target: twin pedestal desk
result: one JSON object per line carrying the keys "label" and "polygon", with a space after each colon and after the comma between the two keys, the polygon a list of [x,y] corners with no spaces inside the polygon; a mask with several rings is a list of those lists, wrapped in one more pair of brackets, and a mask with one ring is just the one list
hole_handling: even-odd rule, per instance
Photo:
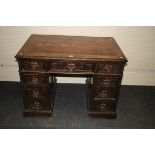
{"label": "twin pedestal desk", "polygon": [[86,77],[87,93],[87,106],[88,116],[93,117],[102,117],[115,118],[117,115],[116,110],[119,93],[124,67],[127,62],[126,58],[117,44],[113,38],[109,37],[94,37],[72,36],[44,35],[31,35],[15,57],[18,61],[20,78],[23,88],[24,116],[52,117],[54,106],[54,100],[56,84],[56,76],[71,76]]}

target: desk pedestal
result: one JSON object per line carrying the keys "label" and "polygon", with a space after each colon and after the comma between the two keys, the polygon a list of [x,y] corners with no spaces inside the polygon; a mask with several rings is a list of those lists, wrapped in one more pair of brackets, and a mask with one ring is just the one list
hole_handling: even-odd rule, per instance
{"label": "desk pedestal", "polygon": [[[20,76],[23,89],[24,109],[24,117],[31,117],[35,116],[44,117],[48,117],[52,118],[53,114],[54,105],[54,101],[56,88],[56,78],[55,76],[51,74],[31,73],[21,73]],[[86,91],[87,95],[87,108],[88,114],[91,118],[102,117],[115,118],[116,116],[116,111],[117,103],[121,81],[121,76],[113,76],[107,75],[109,76],[99,75],[93,75],[88,77],[86,81],[87,89]]]}

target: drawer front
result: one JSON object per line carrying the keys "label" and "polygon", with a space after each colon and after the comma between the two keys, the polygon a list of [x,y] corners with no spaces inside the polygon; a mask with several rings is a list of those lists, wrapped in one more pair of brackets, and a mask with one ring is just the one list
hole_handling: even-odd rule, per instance
{"label": "drawer front", "polygon": [[99,62],[101,63],[96,63],[95,66],[95,71],[96,73],[100,73],[115,74],[122,74],[123,73],[124,65],[122,63],[112,62]]}
{"label": "drawer front", "polygon": [[104,75],[106,76],[94,76],[93,83],[93,84],[95,88],[106,87],[115,87],[119,86],[121,82],[121,78],[123,77],[119,76],[108,76]]}
{"label": "drawer front", "polygon": [[45,71],[46,69],[46,64],[43,60],[39,60],[27,59],[22,59],[24,60],[19,60],[19,65],[20,71]]}
{"label": "drawer front", "polygon": [[35,84],[33,85],[40,84],[47,84],[48,82],[48,76],[39,74],[22,74],[20,75],[21,79],[21,83],[22,82],[25,84]]}
{"label": "drawer front", "polygon": [[92,72],[93,68],[93,64],[89,62],[75,61],[50,61],[48,64],[48,71],[55,72]]}
{"label": "drawer front", "polygon": [[93,110],[101,112],[115,112],[116,110],[116,103],[111,101],[95,101],[93,104]]}
{"label": "drawer front", "polygon": [[101,88],[94,89],[94,98],[97,99],[101,99],[99,98],[104,99],[110,98],[108,99],[114,99],[114,101],[117,96],[118,92],[118,88],[115,87],[115,88],[110,87],[112,88],[99,87]]}
{"label": "drawer front", "polygon": [[24,109],[27,110],[39,110],[37,111],[46,110],[51,110],[51,106],[49,102],[47,100],[39,99],[25,99],[24,105]]}
{"label": "drawer front", "polygon": [[30,98],[28,97],[33,98],[48,98],[46,97],[50,96],[50,92],[48,87],[40,86],[41,87],[37,86],[35,87],[24,87],[24,93],[25,97],[26,97]]}

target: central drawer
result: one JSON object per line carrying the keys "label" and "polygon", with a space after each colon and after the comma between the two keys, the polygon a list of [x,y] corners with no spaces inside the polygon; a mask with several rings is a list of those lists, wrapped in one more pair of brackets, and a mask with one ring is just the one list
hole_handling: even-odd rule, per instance
{"label": "central drawer", "polygon": [[85,61],[76,61],[78,60],[70,61],[65,61],[61,60],[57,61],[59,60],[53,61],[52,60],[48,62],[48,71],[51,72],[70,72],[68,73],[76,72],[74,73],[83,72],[93,72],[93,64],[91,62]]}

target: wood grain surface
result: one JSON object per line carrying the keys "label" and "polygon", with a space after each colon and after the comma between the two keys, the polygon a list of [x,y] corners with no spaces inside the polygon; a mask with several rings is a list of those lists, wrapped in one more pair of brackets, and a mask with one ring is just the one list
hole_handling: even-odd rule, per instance
{"label": "wood grain surface", "polygon": [[51,58],[83,58],[88,59],[86,58],[95,59],[107,59],[107,60],[111,59],[115,60],[126,61],[126,58],[118,45],[114,39],[115,38],[109,37],[97,37],[77,36],[68,36],[48,35],[31,35],[30,37],[20,50],[16,56],[16,58],[27,57]]}

